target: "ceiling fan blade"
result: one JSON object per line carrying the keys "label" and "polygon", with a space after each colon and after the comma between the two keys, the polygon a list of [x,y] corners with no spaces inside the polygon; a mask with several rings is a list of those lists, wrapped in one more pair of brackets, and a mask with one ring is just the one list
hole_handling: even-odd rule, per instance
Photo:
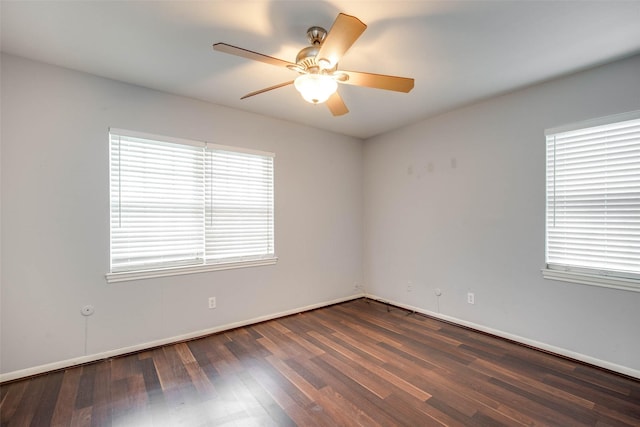
{"label": "ceiling fan blade", "polygon": [[259,61],[272,65],[279,66],[279,67],[296,66],[296,64],[273,57],[255,52],[242,48],[234,46],[224,43],[217,43],[212,46],[214,50],[241,57],[252,60]]}
{"label": "ceiling fan blade", "polygon": [[341,83],[380,89],[389,90],[407,93],[413,89],[414,85],[414,78],[409,78],[369,73],[349,71],[339,70],[339,73],[348,75],[348,79],[344,80],[337,80]]}
{"label": "ceiling fan blade", "polygon": [[352,45],[360,36],[365,30],[367,26],[354,16],[339,13],[331,28],[327,34],[325,39],[322,43],[316,57],[316,61],[327,60],[331,65],[323,68],[333,68]]}
{"label": "ceiling fan blade", "polygon": [[290,81],[282,83],[272,86],[256,91],[247,94],[240,98],[241,100],[269,91],[283,87],[294,83],[294,81]]}
{"label": "ceiling fan blade", "polygon": [[336,90],[329,98],[326,103],[333,116],[338,116],[343,115],[349,112],[349,111],[339,93]]}

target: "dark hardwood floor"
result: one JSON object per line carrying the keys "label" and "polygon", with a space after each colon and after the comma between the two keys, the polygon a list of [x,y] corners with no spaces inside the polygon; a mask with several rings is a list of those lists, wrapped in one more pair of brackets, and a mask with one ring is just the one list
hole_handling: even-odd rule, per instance
{"label": "dark hardwood floor", "polygon": [[640,426],[640,381],[567,360],[486,335],[392,307],[390,311],[381,303],[361,299],[181,343],[1,385],[1,426],[289,426],[381,425],[386,426],[495,426],[499,425],[590,426]]}

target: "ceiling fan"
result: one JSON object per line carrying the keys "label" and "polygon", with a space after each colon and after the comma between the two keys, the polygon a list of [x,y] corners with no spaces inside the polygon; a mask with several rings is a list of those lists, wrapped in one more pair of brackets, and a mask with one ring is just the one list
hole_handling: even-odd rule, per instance
{"label": "ceiling fan", "polygon": [[326,103],[333,116],[339,116],[348,113],[348,109],[337,91],[338,83],[388,90],[407,93],[414,87],[414,79],[401,77],[343,70],[338,70],[338,63],[342,57],[363,32],[368,27],[354,16],[339,13],[328,33],[324,28],[316,26],[307,29],[307,36],[311,45],[302,49],[297,55],[295,63],[283,60],[224,43],[217,43],[212,46],[214,50],[281,67],[285,67],[300,74],[295,79],[246,94],[240,99],[245,99],[252,96],[293,84],[305,100],[313,104]]}

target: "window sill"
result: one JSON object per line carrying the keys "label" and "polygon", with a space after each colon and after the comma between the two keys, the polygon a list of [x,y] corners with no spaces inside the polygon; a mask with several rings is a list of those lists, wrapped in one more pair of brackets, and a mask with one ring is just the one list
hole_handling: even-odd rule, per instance
{"label": "window sill", "polygon": [[133,271],[109,273],[105,274],[107,283],[113,283],[136,280],[173,276],[206,272],[233,269],[260,266],[272,265],[277,263],[278,257],[246,261],[237,261],[224,263],[170,268]]}
{"label": "window sill", "polygon": [[562,281],[575,283],[623,290],[635,292],[640,292],[640,280],[628,278],[624,278],[608,276],[602,276],[591,274],[581,273],[544,268],[542,270],[542,274],[545,279]]}

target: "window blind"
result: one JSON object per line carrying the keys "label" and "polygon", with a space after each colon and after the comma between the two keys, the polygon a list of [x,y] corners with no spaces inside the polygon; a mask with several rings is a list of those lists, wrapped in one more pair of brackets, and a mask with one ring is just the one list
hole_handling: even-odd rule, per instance
{"label": "window blind", "polygon": [[215,262],[221,260],[239,260],[254,259],[272,255],[274,250],[273,203],[273,161],[272,157],[214,149],[207,149],[206,201],[207,207],[206,230],[206,255],[209,262]]}
{"label": "window blind", "polygon": [[253,152],[201,143],[113,129],[110,133],[111,273],[250,261],[274,257],[273,194],[273,155],[269,153]]}
{"label": "window blind", "polygon": [[203,224],[204,220],[204,165],[201,147],[189,145],[164,142],[129,136],[111,134],[111,271],[118,271],[142,269],[162,266],[166,267],[199,264],[204,258]]}
{"label": "window blind", "polygon": [[546,220],[546,260],[548,268],[594,274],[634,278],[640,278],[640,119],[636,113],[633,119],[625,120],[572,130],[547,133]]}

